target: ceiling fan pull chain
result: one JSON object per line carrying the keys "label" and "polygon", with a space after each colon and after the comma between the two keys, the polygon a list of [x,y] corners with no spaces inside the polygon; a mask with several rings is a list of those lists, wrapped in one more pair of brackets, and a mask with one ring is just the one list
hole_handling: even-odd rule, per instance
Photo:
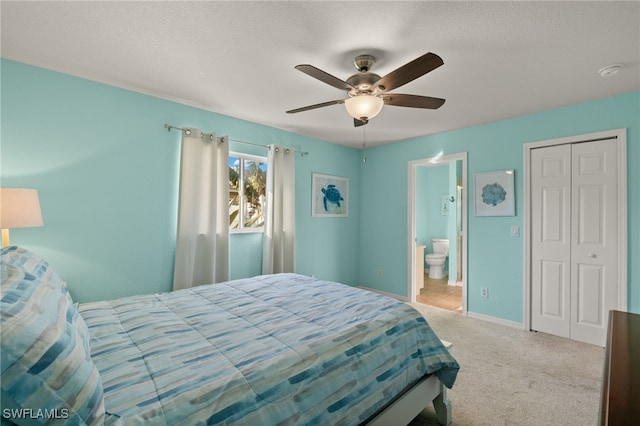
{"label": "ceiling fan pull chain", "polygon": [[[363,155],[364,153],[365,148],[366,150],[366,144],[367,140],[366,135],[366,126],[362,126],[363,130],[363,147],[362,145]],[[365,163],[367,162],[367,158],[366,155],[364,155],[362,160],[364,164]]]}

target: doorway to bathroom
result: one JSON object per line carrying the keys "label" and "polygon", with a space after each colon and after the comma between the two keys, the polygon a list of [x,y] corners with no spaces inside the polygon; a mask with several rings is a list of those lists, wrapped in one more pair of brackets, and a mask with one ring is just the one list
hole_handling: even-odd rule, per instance
{"label": "doorway to bathroom", "polygon": [[467,152],[409,161],[408,193],[409,199],[409,227],[408,238],[409,256],[408,293],[411,301],[430,305],[466,314],[467,310],[467,199],[466,195],[467,173]]}
{"label": "doorway to bathroom", "polygon": [[424,287],[417,289],[416,302],[419,303],[429,305],[448,310],[462,313],[462,287],[458,285],[449,285],[445,279],[435,279],[429,278],[428,272],[424,272]]}

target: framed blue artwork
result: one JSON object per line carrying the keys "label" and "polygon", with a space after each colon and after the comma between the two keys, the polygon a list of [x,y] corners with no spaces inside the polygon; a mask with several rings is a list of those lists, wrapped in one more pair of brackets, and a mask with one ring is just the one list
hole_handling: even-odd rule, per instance
{"label": "framed blue artwork", "polygon": [[349,209],[349,180],[345,178],[313,173],[312,176],[312,217],[348,217]]}
{"label": "framed blue artwork", "polygon": [[514,175],[514,169],[497,171],[480,173],[475,173],[475,185],[474,189],[475,195],[475,216],[515,216],[515,210]]}

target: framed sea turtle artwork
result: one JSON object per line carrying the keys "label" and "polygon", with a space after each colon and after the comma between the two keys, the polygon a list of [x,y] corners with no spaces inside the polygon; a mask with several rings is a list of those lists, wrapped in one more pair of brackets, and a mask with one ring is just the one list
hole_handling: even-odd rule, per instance
{"label": "framed sea turtle artwork", "polygon": [[474,203],[476,216],[515,216],[515,210],[514,175],[514,169],[480,173],[475,173]]}
{"label": "framed sea turtle artwork", "polygon": [[345,178],[321,174],[312,173],[312,217],[348,217],[349,211],[349,181]]}

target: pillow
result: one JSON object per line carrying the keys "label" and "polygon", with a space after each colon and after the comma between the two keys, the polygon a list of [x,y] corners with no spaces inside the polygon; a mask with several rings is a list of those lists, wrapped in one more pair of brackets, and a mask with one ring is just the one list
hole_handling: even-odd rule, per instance
{"label": "pillow", "polygon": [[0,254],[1,262],[20,268],[27,274],[31,274],[36,278],[45,281],[50,281],[60,286],[60,290],[71,300],[66,283],[59,277],[57,272],[49,265],[49,263],[34,253],[21,247],[15,246],[9,246],[1,249]]}
{"label": "pillow", "polygon": [[42,278],[47,272],[51,273],[53,270],[46,261],[34,253],[18,246],[10,246],[2,248],[1,253],[2,262],[21,268],[27,273],[34,275],[37,278]]}
{"label": "pillow", "polygon": [[1,269],[2,278],[0,303],[1,329],[1,356],[2,364],[0,380],[3,395],[7,395],[18,405],[32,415],[44,414],[55,418],[44,417],[37,420],[51,424],[102,424],[105,416],[102,384],[99,373],[90,356],[88,327],[64,290],[66,285],[57,274],[43,275],[49,279],[41,279],[26,270],[42,273],[48,267],[24,268],[6,263],[3,250]]}

